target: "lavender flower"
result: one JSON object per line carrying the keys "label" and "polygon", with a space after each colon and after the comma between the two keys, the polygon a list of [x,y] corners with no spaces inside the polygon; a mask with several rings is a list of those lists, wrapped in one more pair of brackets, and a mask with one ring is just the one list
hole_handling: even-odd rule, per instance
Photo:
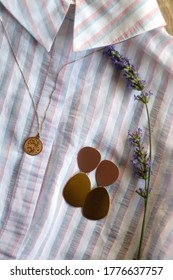
{"label": "lavender flower", "polygon": [[133,156],[131,162],[133,166],[134,171],[134,175],[138,178],[140,178],[146,180],[148,177],[149,168],[151,167],[151,163],[150,158],[147,153],[144,149],[142,141],[142,131],[139,127],[135,132],[131,133],[130,130],[128,133],[129,139],[133,147]]}
{"label": "lavender flower", "polygon": [[131,133],[129,129],[128,134],[128,136],[130,141],[133,146],[139,146],[142,140],[142,129],[140,128],[138,128],[135,132]]}
{"label": "lavender flower", "polygon": [[[136,191],[137,194],[146,199],[147,197],[147,192],[146,188],[138,188]],[[151,194],[152,190],[152,188],[150,188],[149,191],[149,196]]]}
{"label": "lavender flower", "polygon": [[148,92],[142,92],[138,95],[136,95],[134,96],[135,100],[140,101],[145,104],[147,104],[148,103],[150,98],[153,94],[150,89]]}
{"label": "lavender flower", "polygon": [[137,71],[135,66],[131,64],[130,65],[129,59],[121,55],[120,54],[119,52],[115,50],[113,46],[107,46],[104,50],[103,54],[109,57],[113,63],[115,67],[117,67],[121,70],[123,71],[123,76],[126,78],[128,87],[129,87],[138,91],[143,91],[143,90],[145,86],[145,81],[144,81],[140,79]]}
{"label": "lavender flower", "polygon": [[148,137],[149,143],[149,155],[144,149],[142,141],[142,131],[139,127],[135,132],[128,132],[128,136],[130,141],[133,148],[133,154],[131,162],[133,166],[135,176],[145,181],[144,187],[139,187],[136,191],[144,200],[144,212],[141,231],[138,251],[137,254],[137,259],[141,259],[141,252],[144,234],[146,219],[147,207],[148,203],[148,199],[151,192],[150,184],[151,174],[152,145],[151,132],[150,117],[148,107],[148,103],[152,93],[150,90],[146,92],[146,85],[145,81],[140,79],[137,71],[135,66],[130,63],[128,59],[120,54],[115,50],[113,46],[109,46],[104,49],[103,55],[108,56],[116,68],[120,69],[123,73],[123,75],[127,81],[127,85],[131,88],[136,90],[140,92],[139,94],[135,95],[135,100],[139,101],[143,103],[146,110],[148,124],[149,138]]}

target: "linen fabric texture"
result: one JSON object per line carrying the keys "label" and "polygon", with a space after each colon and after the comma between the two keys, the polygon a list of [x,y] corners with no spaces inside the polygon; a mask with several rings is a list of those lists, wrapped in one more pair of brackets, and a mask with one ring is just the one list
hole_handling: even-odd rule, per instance
{"label": "linen fabric texture", "polygon": [[[138,248],[143,212],[143,200],[135,193],[135,189],[144,183],[134,178],[130,160],[132,152],[128,139],[128,131],[141,127],[144,133],[144,145],[148,148],[148,135],[146,114],[142,105],[134,100],[134,91],[128,88],[120,72],[114,68],[109,59],[103,56],[103,48],[108,45],[113,45],[122,54],[128,57],[138,69],[141,78],[147,82],[148,87],[153,93],[149,103],[151,119],[153,154],[151,185],[153,191],[150,195],[142,258],[147,259],[173,259],[173,152],[172,148],[173,130],[172,122],[173,118],[173,38],[164,30],[165,23],[156,0],[121,0],[77,1],[71,6],[71,1],[39,0],[35,1],[3,0],[0,4],[0,15],[13,48],[35,102],[40,120],[43,118],[52,90],[56,87],[49,106],[40,136],[44,146],[43,151],[35,157],[28,156],[23,150],[23,144],[26,138],[37,133],[38,127],[32,102],[1,25],[0,26],[0,172],[0,259],[27,259],[90,260],[133,259]],[[80,149],[88,145],[99,150],[103,159],[111,160],[117,164],[120,172],[118,180],[107,189],[111,204],[108,216],[98,221],[91,221],[84,218],[81,213],[81,208],[75,208],[68,205],[62,197],[63,188],[69,178],[78,172],[77,155]],[[90,175],[94,186],[94,170]]]}

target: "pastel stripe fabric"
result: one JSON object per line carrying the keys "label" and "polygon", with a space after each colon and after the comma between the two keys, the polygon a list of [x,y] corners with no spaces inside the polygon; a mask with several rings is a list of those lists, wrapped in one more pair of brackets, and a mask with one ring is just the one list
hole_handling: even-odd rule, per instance
{"label": "pastel stripe fabric", "polygon": [[166,24],[159,10],[156,0],[132,0],[128,1],[124,0],[88,0],[78,0],[74,1],[66,0],[41,0],[37,1],[33,0],[28,1],[22,0],[0,0],[4,5],[23,26],[49,51],[57,34],[69,7],[70,3],[75,3],[74,36],[73,46],[74,50],[82,50],[94,48],[120,42],[149,30],[153,29]]}
{"label": "pastel stripe fabric", "polygon": [[[122,41],[142,33],[145,31],[153,29],[158,27],[158,23],[164,24],[164,22],[160,12],[159,11],[156,1],[144,0],[124,1],[120,0],[118,1],[106,0],[94,1],[77,1],[76,10],[76,14],[74,32],[74,49],[79,50],[87,48],[92,48],[108,45]],[[88,9],[88,5],[92,5],[90,9]],[[88,35],[86,36],[86,31]]]}
{"label": "pastel stripe fabric", "polygon": [[[173,39],[166,32],[163,26],[165,24],[155,0],[145,1],[76,1],[76,6],[70,6],[70,1],[34,1],[9,1],[1,1],[0,15],[14,51],[36,104],[40,121],[43,117],[52,91],[56,87],[50,103],[43,126],[41,138],[45,148],[36,158],[25,154],[22,147],[26,138],[37,133],[37,123],[32,102],[1,25],[0,26],[0,166],[0,259],[25,259],[90,260],[133,259],[138,247],[143,209],[143,201],[134,191],[142,182],[134,178],[130,162],[131,148],[127,139],[128,129],[142,128],[144,132],[144,141],[148,146],[148,135],[145,111],[134,100],[134,92],[128,89],[120,72],[116,71],[109,60],[103,56],[103,46],[116,42],[115,47],[119,52],[128,57],[138,68],[141,78],[147,81],[149,89],[154,93],[149,104],[153,139],[152,192],[149,203],[143,253],[143,259],[173,259],[173,154],[172,149],[173,127],[173,99],[172,95],[173,81]],[[82,216],[80,208],[71,207],[64,201],[62,193],[67,180],[78,172],[77,155],[80,149],[86,146],[91,146],[99,150],[103,159],[111,160],[118,165],[120,172],[118,180],[107,188],[111,203],[107,218],[97,221],[88,220]],[[95,187],[94,171],[89,175]]]}

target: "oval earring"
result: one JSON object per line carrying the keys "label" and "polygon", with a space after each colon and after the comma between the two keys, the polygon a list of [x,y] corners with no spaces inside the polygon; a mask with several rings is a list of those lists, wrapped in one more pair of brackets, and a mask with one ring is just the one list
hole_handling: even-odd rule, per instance
{"label": "oval earring", "polygon": [[98,165],[101,159],[101,155],[98,150],[94,149],[96,148],[89,147],[85,147],[81,149],[78,154],[77,159],[79,169],[83,172],[88,173],[94,170]]}
{"label": "oval earring", "polygon": [[117,166],[112,162],[108,160],[104,160],[102,161],[101,161],[96,170],[96,181],[98,186],[103,186],[105,187],[110,185],[114,183],[117,179],[119,175],[119,170]]}
{"label": "oval earring", "polygon": [[66,202],[72,206],[77,207],[83,207],[85,199],[88,193],[90,192],[91,188],[91,183],[89,178],[86,173],[88,173],[95,169],[98,165],[100,161],[101,157],[100,153],[95,149],[91,147],[83,147],[79,152],[77,156],[77,160],[78,166],[81,172],[78,173],[69,179],[65,186],[63,190],[63,195]]}
{"label": "oval earring", "polygon": [[84,217],[91,220],[98,220],[103,218],[106,216],[107,216],[109,209],[110,201],[108,193],[106,189],[102,187],[97,187],[90,191],[86,197],[82,211]]}
{"label": "oval earring", "polygon": [[97,187],[89,192],[85,200],[83,208],[83,216],[91,220],[98,220],[104,218],[108,214],[110,203],[109,195],[107,191],[104,187],[105,187],[114,183],[117,179],[119,175],[119,171],[117,166],[112,162],[107,160],[103,160],[97,167],[95,177],[96,177]]}
{"label": "oval earring", "polygon": [[69,180],[66,184],[63,190],[63,194],[64,198],[68,204],[69,203],[71,206],[78,207],[82,207],[84,204],[85,199],[87,195],[90,191],[91,189],[91,185],[90,181],[88,177],[85,173],[78,173],[69,179]]}

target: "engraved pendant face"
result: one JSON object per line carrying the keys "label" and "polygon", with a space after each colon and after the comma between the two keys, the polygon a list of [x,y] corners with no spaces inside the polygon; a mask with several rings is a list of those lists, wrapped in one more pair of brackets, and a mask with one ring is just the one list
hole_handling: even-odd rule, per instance
{"label": "engraved pendant face", "polygon": [[40,139],[39,140],[39,135],[38,133],[35,137],[31,137],[27,138],[25,142],[23,147],[25,152],[29,155],[33,156],[37,155],[42,151],[43,147],[43,145]]}

